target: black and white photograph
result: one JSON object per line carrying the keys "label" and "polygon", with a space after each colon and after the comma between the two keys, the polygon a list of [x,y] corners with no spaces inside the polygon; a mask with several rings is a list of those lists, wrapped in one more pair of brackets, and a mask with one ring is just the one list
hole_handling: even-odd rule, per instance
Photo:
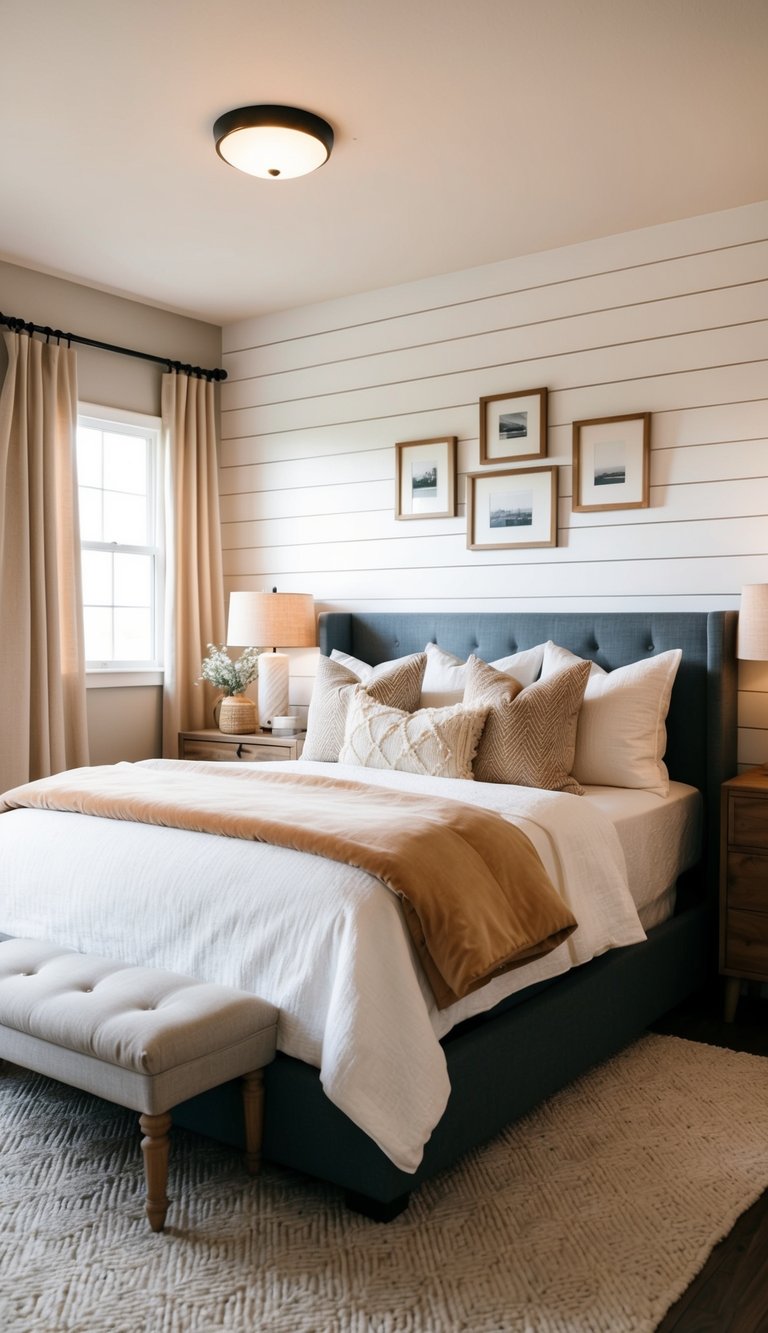
{"label": "black and white photograph", "polygon": [[438,490],[438,465],[433,459],[424,463],[418,462],[412,463],[412,500],[414,509],[436,499]]}
{"label": "black and white photograph", "polygon": [[650,413],[637,413],[608,418],[597,418],[573,422],[573,494],[572,506],[574,513],[650,507]]}
{"label": "black and white photograph", "polygon": [[528,411],[501,413],[499,417],[499,438],[511,440],[527,438],[528,430]]}
{"label": "black and white photograph", "polygon": [[490,519],[490,528],[516,528],[531,527],[533,520],[533,492],[529,489],[503,492],[491,492],[489,503]]}
{"label": "black and white photograph", "polygon": [[557,512],[558,470],[555,466],[535,469],[524,469],[487,473],[470,473],[467,477],[467,545],[470,550],[503,549],[555,546],[557,542]]}
{"label": "black and white photograph", "polygon": [[454,517],[456,513],[456,436],[445,436],[425,440],[400,442],[396,444],[396,477],[395,518],[401,520],[443,517]]}
{"label": "black and white photograph", "polygon": [[503,462],[517,462],[544,458],[547,454],[547,389],[535,389],[484,396],[479,399],[479,461],[481,465]]}
{"label": "black and white photograph", "polygon": [[597,443],[594,452],[594,486],[622,485],[626,483],[626,448],[623,442],[607,441],[603,443]]}

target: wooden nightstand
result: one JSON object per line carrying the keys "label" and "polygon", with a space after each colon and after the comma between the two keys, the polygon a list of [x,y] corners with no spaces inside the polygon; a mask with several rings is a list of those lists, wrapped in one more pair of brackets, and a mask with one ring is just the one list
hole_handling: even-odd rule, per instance
{"label": "wooden nightstand", "polygon": [[741,979],[762,982],[768,981],[768,775],[760,767],[735,777],[723,784],[721,814],[720,919],[720,972],[726,976],[725,1020],[733,1021],[738,1000]]}
{"label": "wooden nightstand", "polygon": [[195,731],[183,731],[179,733],[179,758],[189,760],[204,760],[212,762],[296,760],[300,757],[304,742],[304,733],[288,737],[277,737],[268,732],[249,735],[231,735],[211,729]]}

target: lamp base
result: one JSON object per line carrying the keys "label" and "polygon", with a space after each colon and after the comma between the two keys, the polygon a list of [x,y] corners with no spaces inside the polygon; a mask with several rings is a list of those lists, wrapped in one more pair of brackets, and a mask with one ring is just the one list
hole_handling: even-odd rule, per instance
{"label": "lamp base", "polygon": [[258,707],[259,723],[262,728],[272,729],[272,718],[286,715],[289,710],[289,659],[286,653],[264,652],[259,657],[258,690]]}

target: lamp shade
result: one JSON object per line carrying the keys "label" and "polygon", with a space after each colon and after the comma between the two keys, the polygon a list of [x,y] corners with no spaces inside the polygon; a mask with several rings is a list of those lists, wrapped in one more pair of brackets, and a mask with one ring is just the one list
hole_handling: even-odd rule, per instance
{"label": "lamp shade", "polygon": [[328,122],[313,113],[298,108],[273,105],[256,105],[237,108],[220,116],[213,127],[217,153],[231,165],[248,174],[265,179],[279,180],[295,178],[314,171],[329,159],[334,140],[334,133]]}
{"label": "lamp shade", "polygon": [[742,587],[741,604],[738,622],[737,649],[737,656],[744,659],[768,661],[768,584],[753,584]]}
{"label": "lamp shade", "polygon": [[299,593],[255,592],[239,591],[230,594],[227,640],[228,646],[250,646],[262,648],[287,648],[316,646],[316,636],[313,595]]}

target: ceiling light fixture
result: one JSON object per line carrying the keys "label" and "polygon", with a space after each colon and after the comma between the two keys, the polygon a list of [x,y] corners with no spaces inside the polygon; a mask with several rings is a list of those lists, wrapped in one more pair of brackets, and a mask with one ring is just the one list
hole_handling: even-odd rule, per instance
{"label": "ceiling light fixture", "polygon": [[333,146],[334,132],[329,123],[313,113],[290,107],[270,105],[242,107],[225,113],[216,120],[213,131],[217,152],[222,159],[243,172],[265,179],[290,179],[312,172],[328,160]]}

